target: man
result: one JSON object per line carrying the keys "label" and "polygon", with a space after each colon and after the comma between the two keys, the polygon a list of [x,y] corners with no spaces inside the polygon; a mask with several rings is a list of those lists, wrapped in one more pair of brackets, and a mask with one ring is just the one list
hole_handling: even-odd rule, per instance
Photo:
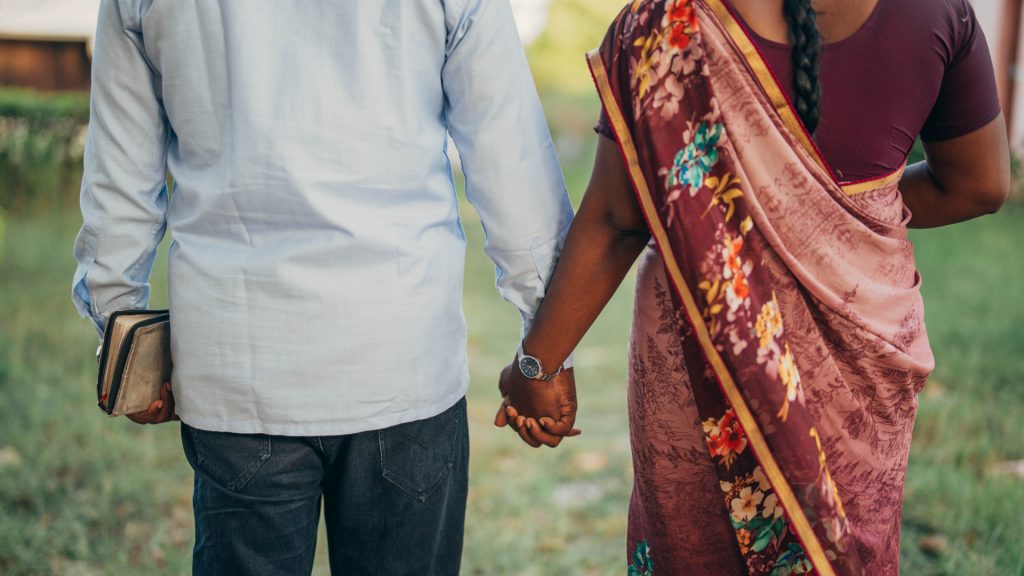
{"label": "man", "polygon": [[[160,423],[180,416],[184,451],[195,472],[196,539],[194,574],[309,574],[312,564],[322,497],[332,569],[358,574],[457,574],[466,499],[468,446],[465,403],[468,375],[461,301],[465,244],[446,145],[449,132],[460,149],[470,199],[487,229],[486,251],[497,265],[497,289],[531,322],[573,214],[507,0],[342,0],[307,2],[103,0],[94,54],[92,108],[81,200],[84,223],[75,245],[74,301],[100,332],[112,311],[147,307],[153,257],[166,228],[172,233],[168,275],[172,330],[173,382],[147,412],[131,416],[138,423]],[[168,169],[175,179],[173,196],[165,188]],[[571,388],[571,377],[553,384]]]}

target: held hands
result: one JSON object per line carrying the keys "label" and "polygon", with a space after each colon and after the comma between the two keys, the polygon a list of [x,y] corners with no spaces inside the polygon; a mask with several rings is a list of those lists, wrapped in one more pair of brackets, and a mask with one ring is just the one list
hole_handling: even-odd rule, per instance
{"label": "held hands", "polygon": [[567,369],[548,382],[526,378],[514,362],[502,371],[499,382],[499,388],[503,399],[494,422],[496,427],[513,427],[525,443],[535,448],[544,445],[556,448],[564,438],[580,435],[581,431],[573,427],[578,407],[573,370]]}
{"label": "held hands", "polygon": [[138,424],[159,424],[178,419],[175,413],[175,404],[170,383],[165,383],[161,389],[160,394],[160,400],[153,401],[146,411],[136,413],[127,415],[130,420]]}

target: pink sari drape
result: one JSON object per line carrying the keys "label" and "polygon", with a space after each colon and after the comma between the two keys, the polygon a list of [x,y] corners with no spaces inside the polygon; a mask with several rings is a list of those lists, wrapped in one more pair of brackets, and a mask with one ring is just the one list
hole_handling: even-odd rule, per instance
{"label": "pink sari drape", "polygon": [[[933,368],[912,248],[907,236],[908,215],[897,188],[900,172],[869,182],[837,183],[752,43],[721,0],[636,0],[614,22],[602,47],[589,56],[592,72],[657,247],[641,274],[634,330],[631,411],[638,482],[631,509],[631,569],[636,573],[700,573],[701,553],[723,556],[707,563],[706,574],[728,565],[748,574],[896,574],[903,483],[918,390]],[[700,424],[704,462],[680,457],[685,431],[672,432],[673,405],[684,427],[688,401]],[[688,525],[702,516],[687,513],[686,502],[704,502],[710,491],[718,504],[716,526]],[[684,479],[690,470],[713,470],[717,481]],[[651,399],[651,391],[668,395],[676,384],[685,388],[678,398]],[[719,540],[722,525],[733,539],[723,553]],[[677,383],[660,389],[651,379]],[[691,498],[679,490],[701,491]]]}

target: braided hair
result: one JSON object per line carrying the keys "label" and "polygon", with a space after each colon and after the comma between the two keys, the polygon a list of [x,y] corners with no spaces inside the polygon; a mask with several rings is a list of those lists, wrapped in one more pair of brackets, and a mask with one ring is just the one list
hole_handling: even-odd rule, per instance
{"label": "braided hair", "polygon": [[808,132],[814,134],[820,119],[820,110],[821,88],[819,74],[819,54],[821,50],[821,39],[816,22],[816,13],[813,8],[811,0],[784,0],[784,10],[789,29],[794,41],[792,56],[794,68],[795,103],[796,109]]}

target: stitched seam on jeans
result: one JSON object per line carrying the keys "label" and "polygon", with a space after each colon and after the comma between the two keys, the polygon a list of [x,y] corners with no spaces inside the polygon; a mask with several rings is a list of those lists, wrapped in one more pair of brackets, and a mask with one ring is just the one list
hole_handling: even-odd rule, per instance
{"label": "stitched seam on jeans", "polygon": [[464,399],[435,418],[451,416],[450,412],[455,410],[450,432],[444,436],[451,444],[451,448],[443,470],[431,485],[421,490],[417,490],[413,487],[404,485],[412,483],[401,477],[388,471],[386,456],[386,443],[384,439],[385,430],[379,431],[379,435],[381,451],[382,475],[389,483],[422,503],[426,501],[451,474],[454,463],[457,442],[463,418],[463,410],[459,409]]}
{"label": "stitched seam on jeans", "polygon": [[189,431],[193,441],[197,463],[201,467],[206,467],[217,473],[220,478],[212,477],[217,481],[222,482],[227,489],[233,492],[239,492],[247,485],[266,461],[270,458],[271,453],[270,436],[266,437],[264,447],[257,451],[258,457],[242,472],[232,477],[231,473],[218,466],[210,459],[204,456],[203,443],[200,437],[199,430],[189,427]]}
{"label": "stitched seam on jeans", "polygon": [[264,445],[266,453],[261,449],[256,453],[260,456],[251,463],[242,476],[233,481],[240,482],[239,487],[232,490],[240,491],[248,485],[256,477],[256,473],[270,458],[270,437],[268,436]]}
{"label": "stitched seam on jeans", "polygon": [[235,479],[234,483],[238,483],[238,486],[232,489],[236,491],[241,491],[252,479],[263,465],[269,460],[272,451],[271,444],[271,439],[268,435],[265,439],[265,453],[262,447],[258,452],[258,458],[251,463],[244,473]]}

